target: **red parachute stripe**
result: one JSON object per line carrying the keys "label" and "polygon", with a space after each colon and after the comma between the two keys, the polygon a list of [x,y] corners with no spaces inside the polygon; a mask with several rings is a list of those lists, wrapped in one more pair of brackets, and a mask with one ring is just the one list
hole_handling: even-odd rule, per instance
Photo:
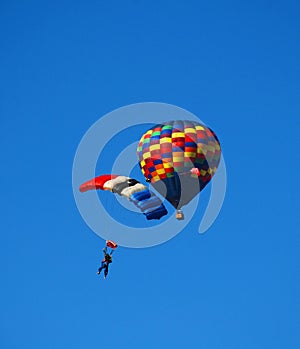
{"label": "red parachute stripe", "polygon": [[80,192],[85,192],[89,190],[98,189],[104,190],[103,189],[103,187],[105,183],[106,182],[117,177],[118,177],[118,175],[114,175],[108,174],[110,175],[102,175],[88,181],[80,185],[80,189],[79,187]]}
{"label": "red parachute stripe", "polygon": [[107,240],[106,242],[106,246],[112,249],[116,249],[118,246],[116,243],[110,240]]}

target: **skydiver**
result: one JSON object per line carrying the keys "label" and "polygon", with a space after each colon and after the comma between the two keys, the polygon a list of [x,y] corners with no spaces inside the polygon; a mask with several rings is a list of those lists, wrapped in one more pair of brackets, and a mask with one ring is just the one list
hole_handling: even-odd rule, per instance
{"label": "skydiver", "polygon": [[107,251],[107,247],[103,248],[104,259],[101,261],[101,265],[98,270],[97,275],[99,275],[104,268],[104,279],[106,279],[108,272],[109,264],[112,263],[112,257],[113,249],[108,255]]}

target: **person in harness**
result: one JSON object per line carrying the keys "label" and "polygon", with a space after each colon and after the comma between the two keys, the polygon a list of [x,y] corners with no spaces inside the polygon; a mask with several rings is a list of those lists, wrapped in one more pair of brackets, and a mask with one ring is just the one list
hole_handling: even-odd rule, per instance
{"label": "person in harness", "polygon": [[97,275],[99,275],[104,268],[104,278],[105,280],[108,274],[109,266],[112,262],[112,256],[113,250],[109,253],[107,253],[107,247],[106,247],[102,249],[104,256],[104,257],[102,261],[101,262],[101,266],[99,268],[97,272]]}

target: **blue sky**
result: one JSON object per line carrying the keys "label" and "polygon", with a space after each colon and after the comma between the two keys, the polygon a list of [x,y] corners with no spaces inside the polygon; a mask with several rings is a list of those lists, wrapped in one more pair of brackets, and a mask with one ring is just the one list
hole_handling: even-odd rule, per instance
{"label": "blue sky", "polygon": [[[159,1],[29,1],[0,2],[0,56],[1,174],[1,231],[0,258],[2,274],[1,287],[0,344],[3,349],[67,348],[173,348],[234,349],[299,348],[299,184],[299,113],[300,45],[299,3],[295,1]],[[147,249],[120,248],[116,254],[108,280],[96,277],[103,241],[86,226],[75,205],[71,180],[73,160],[77,146],[85,132],[99,117],[121,106],[146,100],[175,104],[196,114],[215,130],[221,141],[228,172],[228,185],[226,199],[220,215],[211,229],[203,237],[196,233],[197,218],[180,234],[165,244]]]}

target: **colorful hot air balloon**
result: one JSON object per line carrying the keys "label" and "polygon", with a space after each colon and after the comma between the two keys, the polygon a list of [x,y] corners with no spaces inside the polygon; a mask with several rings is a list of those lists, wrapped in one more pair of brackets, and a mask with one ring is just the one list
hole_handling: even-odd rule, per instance
{"label": "colorful hot air balloon", "polygon": [[183,219],[183,215],[180,209],[191,201],[209,182],[215,173],[219,164],[221,153],[220,144],[215,134],[211,129],[204,125],[194,121],[180,120],[176,120],[157,125],[148,130],[141,138],[137,149],[137,153],[141,170],[147,181],[151,182],[154,188],[166,198],[177,210],[177,219]]}
{"label": "colorful hot air balloon", "polygon": [[95,189],[107,190],[125,197],[130,201],[134,203],[136,207],[140,209],[142,213],[146,216],[147,220],[158,219],[167,214],[167,210],[160,199],[144,185],[135,179],[124,176],[116,175],[102,175],[97,177],[82,184],[79,189],[82,192]]}

